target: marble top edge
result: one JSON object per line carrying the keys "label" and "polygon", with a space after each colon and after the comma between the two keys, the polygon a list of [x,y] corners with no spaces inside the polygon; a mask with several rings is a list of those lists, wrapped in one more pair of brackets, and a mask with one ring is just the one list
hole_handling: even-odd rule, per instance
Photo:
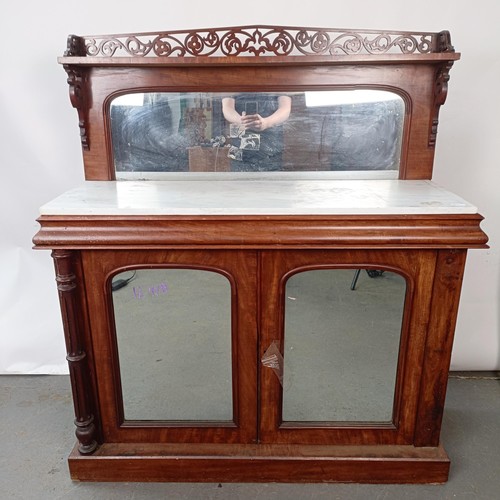
{"label": "marble top edge", "polygon": [[88,181],[42,206],[40,210],[40,215],[86,215],[90,216],[163,215],[354,215],[457,214],[477,214],[477,208],[456,195],[428,180],[335,180],[313,179],[268,181],[261,178],[250,180],[225,180],[211,181],[203,180],[151,181]]}

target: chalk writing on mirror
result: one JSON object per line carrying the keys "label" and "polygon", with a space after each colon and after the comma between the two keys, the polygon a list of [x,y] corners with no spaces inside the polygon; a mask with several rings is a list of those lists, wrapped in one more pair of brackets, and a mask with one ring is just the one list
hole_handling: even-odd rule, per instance
{"label": "chalk writing on mirror", "polygon": [[159,284],[147,287],[147,292],[144,292],[142,286],[135,286],[132,291],[134,298],[139,300],[150,297],[154,298],[159,297],[168,293],[169,289],[167,283],[163,282]]}

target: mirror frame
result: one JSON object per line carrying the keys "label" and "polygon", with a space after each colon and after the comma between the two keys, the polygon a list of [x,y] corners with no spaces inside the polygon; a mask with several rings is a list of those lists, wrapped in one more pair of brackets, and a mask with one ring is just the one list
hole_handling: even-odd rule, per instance
{"label": "mirror frame", "polygon": [[367,31],[261,26],[95,36],[69,36],[67,52],[59,60],[67,72],[71,102],[78,112],[86,180],[115,180],[115,171],[111,142],[110,103],[116,96],[136,92],[233,92],[297,91],[339,89],[370,89],[391,91],[401,96],[406,104],[399,179],[431,179],[432,175],[439,111],[446,98],[449,73],[454,61],[461,57],[452,47],[449,33]]}

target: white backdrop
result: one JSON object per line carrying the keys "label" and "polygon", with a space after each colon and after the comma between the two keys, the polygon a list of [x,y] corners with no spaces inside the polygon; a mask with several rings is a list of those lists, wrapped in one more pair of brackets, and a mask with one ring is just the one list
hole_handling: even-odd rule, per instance
{"label": "white backdrop", "polygon": [[254,0],[246,5],[217,0],[170,2],[164,0],[105,2],[101,0],[40,2],[35,0],[4,2],[0,8],[0,34],[2,41],[0,80],[0,161],[2,176],[0,183],[0,259],[3,269],[0,273],[0,373],[66,373],[64,342],[51,260],[49,252],[31,250],[31,239],[38,227],[35,221],[40,205],[84,180],[76,112],[70,105],[65,73],[55,60],[64,50],[68,33],[82,34],[117,33],[256,24],[345,28],[439,31],[449,29],[456,49],[463,57],[452,69],[449,96],[440,116],[434,180],[477,205],[486,219],[482,226],[490,236],[491,250],[469,252],[453,357],[453,369],[489,370],[500,368],[498,307],[499,303],[500,173],[500,102],[497,91],[500,80],[500,39],[498,35],[499,3],[495,0],[485,0],[475,3],[468,0],[423,0],[414,4],[385,0],[351,3],[342,1]]}

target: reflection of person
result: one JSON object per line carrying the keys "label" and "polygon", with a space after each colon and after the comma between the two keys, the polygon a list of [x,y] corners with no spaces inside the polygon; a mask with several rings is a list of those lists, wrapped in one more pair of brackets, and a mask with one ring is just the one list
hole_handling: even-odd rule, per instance
{"label": "reflection of person", "polygon": [[257,171],[280,170],[282,162],[283,142],[283,131],[281,125],[288,119],[291,109],[291,97],[284,95],[269,93],[242,93],[231,97],[227,97],[222,100],[222,109],[225,119],[240,130],[239,138],[240,142],[237,147],[241,148],[232,168],[237,171]]}

